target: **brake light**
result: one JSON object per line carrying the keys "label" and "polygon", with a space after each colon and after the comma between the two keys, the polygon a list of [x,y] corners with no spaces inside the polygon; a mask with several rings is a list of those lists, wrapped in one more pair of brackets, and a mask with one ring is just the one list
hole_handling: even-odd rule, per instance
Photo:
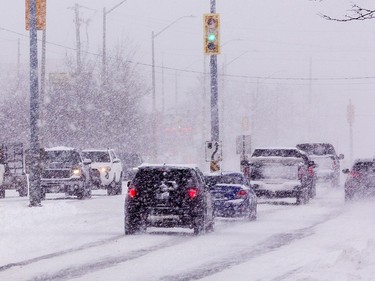
{"label": "brake light", "polygon": [[335,159],[332,163],[332,168],[335,169],[337,165],[337,163]]}
{"label": "brake light", "polygon": [[188,191],[188,195],[190,199],[193,199],[197,197],[198,191],[196,188],[190,188]]}
{"label": "brake light", "polygon": [[239,191],[236,196],[238,198],[242,198],[246,197],[248,193],[247,192],[246,190],[241,190],[243,189],[239,190]]}
{"label": "brake light", "polygon": [[128,197],[133,198],[135,198],[137,196],[137,192],[135,188],[136,187],[130,187],[128,190]]}
{"label": "brake light", "polygon": [[356,171],[351,171],[349,175],[350,177],[355,179],[361,177],[362,174]]}

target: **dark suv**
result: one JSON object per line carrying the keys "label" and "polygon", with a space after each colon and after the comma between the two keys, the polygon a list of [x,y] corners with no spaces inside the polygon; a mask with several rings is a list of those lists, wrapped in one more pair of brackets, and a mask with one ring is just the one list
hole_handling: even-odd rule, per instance
{"label": "dark suv", "polygon": [[213,205],[208,187],[206,186],[202,172],[196,167],[190,166],[168,165],[144,165],[140,166],[133,180],[129,184],[128,191],[125,201],[125,217],[124,221],[125,235],[132,234],[141,230],[145,230],[148,226],[159,227],[185,227],[194,229],[194,233],[197,234],[207,231],[212,231],[214,226]]}
{"label": "dark suv", "polygon": [[335,149],[333,145],[329,143],[304,143],[300,144],[297,144],[297,148],[305,152],[309,155],[310,159],[314,161],[317,165],[317,179],[321,181],[329,181],[333,187],[339,186],[340,180],[340,160],[344,158],[344,155],[342,154],[337,155]]}
{"label": "dark suv", "polygon": [[345,202],[350,201],[355,198],[366,198],[375,195],[375,163],[374,159],[356,159],[351,170],[345,169],[341,172],[347,174],[347,178],[345,182]]}
{"label": "dark suv", "polygon": [[90,198],[92,187],[89,164],[91,164],[91,159],[82,159],[80,154],[76,149],[68,147],[55,147],[53,148],[48,148],[43,150],[41,157],[41,180],[40,182],[42,194],[42,198],[44,199],[47,193],[64,193],[67,195],[72,195],[77,196],[78,199]]}

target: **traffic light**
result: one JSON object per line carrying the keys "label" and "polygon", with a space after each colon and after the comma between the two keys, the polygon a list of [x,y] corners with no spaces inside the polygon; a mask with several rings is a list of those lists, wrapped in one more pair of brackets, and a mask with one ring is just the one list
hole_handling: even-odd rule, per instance
{"label": "traffic light", "polygon": [[219,32],[220,26],[220,21],[219,14],[215,13],[211,13],[209,14],[205,14],[203,15],[204,33],[204,53],[210,55],[215,55],[220,54],[220,36]]}

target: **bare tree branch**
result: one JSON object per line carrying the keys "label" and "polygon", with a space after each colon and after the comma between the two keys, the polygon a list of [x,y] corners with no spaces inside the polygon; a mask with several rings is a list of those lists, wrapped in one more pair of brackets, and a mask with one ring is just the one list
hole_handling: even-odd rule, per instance
{"label": "bare tree branch", "polygon": [[373,9],[369,9],[363,8],[353,3],[352,5],[352,9],[348,10],[351,13],[345,15],[344,18],[334,18],[330,16],[323,14],[318,14],[322,17],[327,20],[331,20],[341,22],[346,22],[359,20],[363,20],[374,19],[375,17],[375,10]]}

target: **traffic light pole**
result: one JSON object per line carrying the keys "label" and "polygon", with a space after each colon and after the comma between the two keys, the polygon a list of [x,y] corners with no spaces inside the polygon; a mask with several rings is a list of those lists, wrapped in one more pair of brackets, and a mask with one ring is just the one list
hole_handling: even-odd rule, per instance
{"label": "traffic light pole", "polygon": [[39,132],[38,121],[39,123],[39,108],[38,75],[38,57],[37,34],[37,27],[36,0],[30,0],[30,160],[31,160],[29,180],[30,185],[30,207],[40,206],[41,202],[40,182],[39,161],[40,155]]}
{"label": "traffic light pole", "polygon": [[[219,141],[219,119],[218,96],[218,90],[217,67],[217,55],[210,55],[210,62],[211,84],[211,139],[214,143],[214,141]],[[210,165],[210,169],[212,172],[220,170],[219,161],[211,161]],[[210,13],[216,13],[216,0],[210,0]]]}

